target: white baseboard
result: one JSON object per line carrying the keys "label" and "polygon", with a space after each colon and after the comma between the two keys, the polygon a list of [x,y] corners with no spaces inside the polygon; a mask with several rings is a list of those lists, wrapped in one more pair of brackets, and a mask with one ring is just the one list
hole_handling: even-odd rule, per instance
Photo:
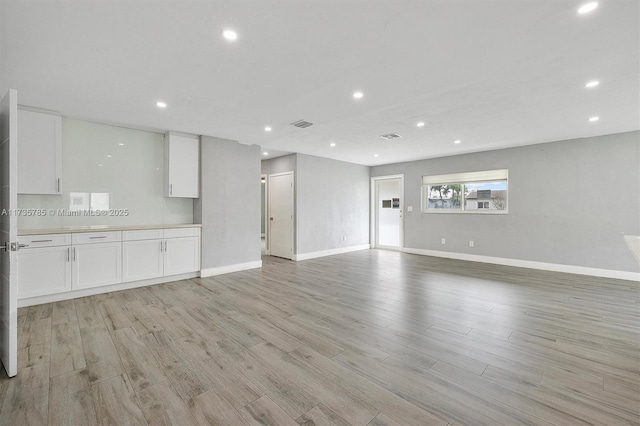
{"label": "white baseboard", "polygon": [[359,245],[340,248],[321,251],[312,252],[294,255],[292,260],[298,261],[340,254],[367,249],[371,248],[369,244],[362,244],[364,245]]}
{"label": "white baseboard", "polygon": [[229,265],[220,267],[204,269],[199,273],[202,278],[207,277],[241,271],[258,268],[262,268],[262,260],[258,261],[244,263]]}
{"label": "white baseboard", "polygon": [[182,280],[195,278],[200,276],[199,272],[188,273],[170,276],[111,285],[93,288],[84,289],[48,295],[25,298],[18,300],[18,307],[23,307],[40,304],[72,299],[110,292],[124,290]]}
{"label": "white baseboard", "polygon": [[640,273],[625,271],[603,269],[579,266],[513,259],[469,254],[410,248],[404,248],[402,251],[406,253],[438,257],[478,262],[518,267],[583,275],[593,276],[635,281],[640,281]]}

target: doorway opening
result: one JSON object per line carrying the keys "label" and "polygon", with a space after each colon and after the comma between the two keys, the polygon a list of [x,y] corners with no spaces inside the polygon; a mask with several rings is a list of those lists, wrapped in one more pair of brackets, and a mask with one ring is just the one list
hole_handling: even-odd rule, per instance
{"label": "doorway opening", "polygon": [[284,172],[286,173],[273,174],[268,176],[267,191],[267,200],[268,222],[267,230],[268,252],[271,256],[275,256],[293,260],[294,222],[293,218],[294,212],[294,189],[293,185],[294,179],[293,172]]}
{"label": "doorway opening", "polygon": [[268,213],[267,206],[267,175],[263,174],[261,177],[261,236],[260,234],[261,242],[261,254],[264,255],[268,254],[267,227],[268,227],[267,222]]}
{"label": "doorway opening", "polygon": [[404,225],[403,221],[404,197],[404,175],[387,176],[375,177],[371,179],[371,239],[373,247],[392,250],[402,250],[404,243]]}

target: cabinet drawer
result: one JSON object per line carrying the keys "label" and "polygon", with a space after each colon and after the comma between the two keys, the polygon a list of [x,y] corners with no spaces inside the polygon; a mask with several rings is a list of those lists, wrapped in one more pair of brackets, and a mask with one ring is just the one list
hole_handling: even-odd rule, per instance
{"label": "cabinet drawer", "polygon": [[122,231],[122,240],[125,241],[152,240],[153,239],[163,239],[164,237],[163,229],[151,229],[147,230],[140,230]]}
{"label": "cabinet drawer", "polygon": [[28,247],[25,248],[51,247],[56,246],[67,246],[71,244],[71,234],[42,234],[38,235],[19,236],[17,241],[21,244],[26,244]]}
{"label": "cabinet drawer", "polygon": [[195,227],[193,228],[178,228],[164,229],[164,238],[170,238],[191,237],[195,237],[199,236],[199,228]]}
{"label": "cabinet drawer", "polygon": [[111,231],[109,232],[99,232],[77,233],[72,234],[72,241],[73,245],[82,244],[101,243],[121,241],[122,231]]}

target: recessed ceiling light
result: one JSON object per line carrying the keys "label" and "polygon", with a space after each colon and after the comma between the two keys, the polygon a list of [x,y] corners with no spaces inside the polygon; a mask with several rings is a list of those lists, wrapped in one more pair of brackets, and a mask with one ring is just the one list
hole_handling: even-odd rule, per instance
{"label": "recessed ceiling light", "polygon": [[424,127],[425,125],[425,123],[423,122],[418,122],[417,125],[417,127]]}
{"label": "recessed ceiling light", "polygon": [[107,157],[108,158],[112,158],[112,155],[108,154]]}
{"label": "recessed ceiling light", "polygon": [[599,117],[597,116],[592,116],[594,117],[590,117],[588,121],[591,122],[595,122],[599,120]]}
{"label": "recessed ceiling light", "polygon": [[271,127],[267,126],[263,129],[267,132],[269,132],[273,129]]}
{"label": "recessed ceiling light", "polygon": [[232,41],[236,40],[238,36],[236,32],[232,30],[224,30],[223,33],[223,37],[228,40]]}
{"label": "recessed ceiling light", "polygon": [[455,140],[454,143],[456,144],[460,144],[461,142],[461,140]]}
{"label": "recessed ceiling light", "polygon": [[264,151],[263,154],[263,156],[266,156],[270,154],[266,151]]}
{"label": "recessed ceiling light", "polygon": [[595,80],[594,80],[586,83],[585,87],[587,88],[591,88],[595,87],[599,85],[599,81]]}
{"label": "recessed ceiling light", "polygon": [[597,8],[598,6],[598,2],[593,1],[595,2],[590,2],[585,4],[578,9],[578,13],[581,14],[585,14],[591,12]]}
{"label": "recessed ceiling light", "polygon": [[99,167],[102,167],[104,165],[102,164],[98,164]]}
{"label": "recessed ceiling light", "polygon": [[167,104],[166,103],[162,101],[158,101],[156,104],[157,107],[162,108],[166,108],[167,106]]}
{"label": "recessed ceiling light", "polygon": [[119,146],[123,146],[126,144],[122,143],[118,143]]}
{"label": "recessed ceiling light", "polygon": [[376,157],[379,157],[379,154],[375,154],[372,156]]}
{"label": "recessed ceiling light", "polygon": [[359,91],[357,91],[353,93],[353,98],[357,99],[361,99],[363,97],[363,93]]}
{"label": "recessed ceiling light", "polygon": [[158,171],[161,169],[159,168],[154,169],[157,171]]}
{"label": "recessed ceiling light", "polygon": [[336,144],[332,142],[331,144],[330,142],[330,147],[335,147],[336,145]]}

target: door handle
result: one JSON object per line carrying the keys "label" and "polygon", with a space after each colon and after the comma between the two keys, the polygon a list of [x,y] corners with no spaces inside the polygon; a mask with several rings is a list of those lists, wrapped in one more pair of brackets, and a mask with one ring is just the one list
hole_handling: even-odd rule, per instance
{"label": "door handle", "polygon": [[67,251],[66,261],[69,262],[70,262],[70,254],[71,248],[68,248]]}
{"label": "door handle", "polygon": [[167,242],[165,239],[164,246],[164,251],[167,252]]}
{"label": "door handle", "polygon": [[74,246],[73,251],[73,261],[76,261],[76,249]]}

